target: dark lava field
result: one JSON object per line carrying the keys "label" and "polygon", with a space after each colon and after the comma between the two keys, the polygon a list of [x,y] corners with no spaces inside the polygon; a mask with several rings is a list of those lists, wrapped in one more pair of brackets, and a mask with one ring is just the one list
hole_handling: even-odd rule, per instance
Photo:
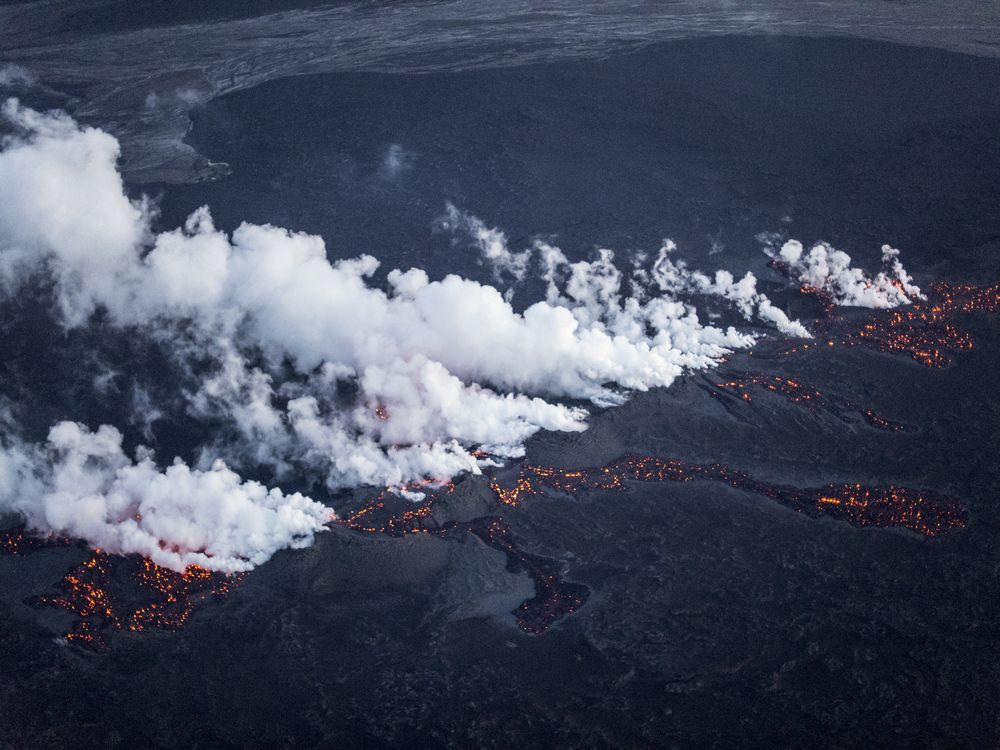
{"label": "dark lava field", "polygon": [[[157,198],[163,228],[208,203],[220,228],[267,222],[323,235],[331,258],[373,253],[390,268],[420,266],[436,279],[451,271],[490,282],[476,254],[439,227],[448,202],[505,231],[514,247],[553,237],[573,260],[602,248],[655,251],[669,237],[694,267],[756,273],[768,295],[818,333],[809,348],[774,333],[715,369],[685,375],[669,388],[632,394],[623,406],[593,410],[585,433],[539,433],[527,443],[527,456],[409,502],[371,487],[319,497],[341,517],[307,549],[287,550],[236,580],[163,578],[122,570],[76,543],[33,546],[8,533],[0,558],[0,748],[460,747],[977,748],[1000,744],[1000,185],[1000,60],[877,41],[761,35],[676,40],[603,56],[436,73],[332,72],[280,78],[212,99],[194,110],[186,143],[220,168],[214,180],[128,184]],[[0,368],[5,396],[37,400],[37,432],[58,418],[127,423],[128,404],[82,398],[94,372],[74,365],[85,351],[154,389],[172,375],[153,347],[90,332],[64,333],[40,311],[4,326]],[[788,285],[760,250],[763,236],[828,242],[875,269],[881,244],[891,243],[930,298],[913,314],[825,306]],[[167,415],[155,432],[157,452],[190,458],[209,428]],[[512,298],[522,308],[545,294],[531,279]],[[144,442],[140,425],[131,425],[126,443]]]}

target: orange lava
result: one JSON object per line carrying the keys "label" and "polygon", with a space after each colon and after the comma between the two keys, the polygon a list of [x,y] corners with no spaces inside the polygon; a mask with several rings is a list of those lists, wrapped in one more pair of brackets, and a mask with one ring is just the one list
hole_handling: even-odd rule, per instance
{"label": "orange lava", "polygon": [[848,345],[868,345],[879,350],[906,354],[919,363],[927,367],[940,368],[951,364],[955,352],[972,350],[973,346],[972,338],[968,333],[960,330],[950,321],[950,314],[926,309],[920,305],[909,309],[893,312],[886,321],[875,320],[865,323],[861,329],[847,338],[844,343]]}
{"label": "orange lava", "polygon": [[841,519],[855,526],[902,527],[931,538],[950,530],[965,527],[968,513],[956,501],[934,494],[894,486],[866,487],[859,484],[831,485],[816,489],[800,489],[763,482],[719,464],[700,465],[646,456],[627,456],[603,467],[588,469],[562,469],[522,465],[513,487],[504,488],[494,482],[494,489],[500,502],[507,505],[519,505],[528,497],[550,490],[573,493],[586,489],[606,491],[623,489],[627,481],[650,482],[708,480],[718,481],[765,496],[797,511],[812,516],[826,515]]}
{"label": "orange lava", "polygon": [[825,394],[818,389],[794,379],[773,374],[738,372],[725,373],[725,381],[713,383],[711,393],[715,394],[729,390],[735,393],[741,401],[748,403],[752,401],[750,388],[757,388],[769,391],[783,397],[791,403],[808,406],[826,411],[846,422],[850,422],[849,415],[858,413],[870,426],[881,430],[897,432],[907,429],[903,424],[883,418],[870,409],[861,407],[849,400],[835,395]]}
{"label": "orange lava", "polygon": [[967,284],[938,283],[933,285],[927,301],[918,302],[906,308],[895,311],[884,321],[870,321],[844,343],[851,344],[864,343],[883,350],[905,353],[923,365],[936,368],[951,364],[954,353],[971,350],[975,344],[968,333],[959,329],[953,321],[957,315],[979,312],[995,313],[1000,311],[1000,283],[985,287]]}
{"label": "orange lava", "polygon": [[845,335],[837,334],[828,340],[797,344],[784,351],[791,353],[832,346],[836,343],[848,346],[864,346],[882,351],[904,354],[926,367],[940,368],[951,364],[956,353],[973,349],[974,342],[971,336],[957,325],[956,320],[960,315],[979,312],[994,313],[1000,311],[1000,283],[985,287],[967,284],[936,283],[932,286],[928,299],[890,312],[874,314],[857,330],[849,332]]}
{"label": "orange lava", "polygon": [[804,283],[799,289],[800,293],[814,298],[823,308],[826,313],[830,315],[836,306],[832,295],[828,292],[824,290]]}
{"label": "orange lava", "polygon": [[[628,455],[603,467],[580,469],[521,465],[511,485],[491,477],[489,485],[499,506],[515,508],[531,497],[551,492],[578,493],[585,490],[623,491],[629,482],[661,482],[718,481],[758,494],[811,517],[829,516],[859,527],[901,527],[930,538],[967,525],[967,512],[957,501],[932,493],[893,486],[867,487],[860,484],[833,484],[814,489],[801,489],[759,481],[746,474],[718,464],[700,465],[649,456]],[[487,516],[464,522],[434,523],[430,514],[437,499],[455,489],[451,483],[415,504],[385,490],[340,523],[359,532],[401,536],[420,533],[447,539],[470,533],[506,555],[509,570],[526,572],[533,580],[536,594],[512,611],[521,630],[534,634],[543,633],[554,623],[578,610],[589,599],[588,587],[564,579],[562,562],[521,550],[503,517]]]}
{"label": "orange lava", "polygon": [[70,541],[49,536],[40,536],[29,533],[23,526],[11,529],[0,531],[0,555],[22,556],[30,554],[39,550],[55,546],[67,546]]}
{"label": "orange lava", "polygon": [[231,591],[240,576],[224,576],[193,565],[183,573],[178,573],[137,556],[113,556],[98,550],[79,565],[69,571],[57,585],[59,594],[38,596],[33,602],[36,606],[53,607],[71,612],[79,617],[65,637],[68,641],[100,652],[109,649],[107,630],[141,632],[153,629],[178,630],[186,624],[198,606],[210,600],[221,598]]}
{"label": "orange lava", "polygon": [[[454,482],[428,481],[410,483],[401,489],[408,492],[432,490],[424,499],[416,503],[400,498],[398,491],[385,489],[360,508],[338,522],[359,532],[385,534],[391,536],[401,536],[425,531],[423,521],[430,513],[436,500],[454,490]],[[396,501],[393,508],[388,507],[391,499]]]}

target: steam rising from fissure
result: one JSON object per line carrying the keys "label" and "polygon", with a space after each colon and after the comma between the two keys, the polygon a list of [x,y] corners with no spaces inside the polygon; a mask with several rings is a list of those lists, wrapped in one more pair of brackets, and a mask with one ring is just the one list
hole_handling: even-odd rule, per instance
{"label": "steam rising from fissure", "polygon": [[[752,272],[738,279],[724,269],[709,275],[686,267],[669,240],[653,255],[620,257],[603,248],[590,260],[572,262],[551,240],[512,250],[503,232],[448,204],[443,224],[471,240],[505,290],[455,275],[433,280],[420,268],[389,270],[384,286],[372,280],[380,262],[370,255],[330,262],[322,238],[268,225],[242,224],[230,235],[216,228],[208,207],[196,209],[181,228],[155,233],[152,204],[129,199],[117,170],[118,142],[102,130],[80,126],[63,113],[37,113],[9,99],[2,112],[14,130],[0,150],[0,282],[9,296],[40,277],[50,283],[60,323],[68,329],[88,326],[97,314],[115,329],[161,342],[181,369],[197,374],[197,387],[178,394],[190,416],[224,425],[215,441],[202,447],[197,465],[161,464],[148,448],[126,456],[119,431],[110,426],[54,425],[46,445],[27,445],[9,418],[0,455],[0,510],[17,512],[36,530],[79,537],[110,552],[137,552],[178,571],[191,564],[222,572],[249,569],[283,547],[307,544],[332,516],[326,507],[306,497],[243,480],[229,467],[266,468],[276,483],[307,475],[333,489],[360,484],[387,486],[478,471],[484,462],[521,456],[525,440],[539,430],[578,431],[586,428],[585,402],[606,406],[621,403],[630,391],[668,386],[685,371],[710,368],[731,351],[751,346],[765,327],[804,338],[810,332],[759,291]],[[840,252],[815,249],[806,257],[789,242],[779,253],[796,280],[832,290],[840,303],[887,307],[920,295],[893,252],[887,250],[889,270],[870,280]],[[709,325],[701,321],[695,303],[710,296],[757,328]],[[512,288],[534,273],[545,283],[545,298],[517,312],[510,303]],[[207,375],[194,363],[211,362]]]}

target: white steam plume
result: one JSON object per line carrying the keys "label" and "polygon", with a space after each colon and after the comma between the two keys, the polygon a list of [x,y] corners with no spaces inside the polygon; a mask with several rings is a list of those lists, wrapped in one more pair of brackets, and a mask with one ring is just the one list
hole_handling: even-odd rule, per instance
{"label": "white steam plume", "polygon": [[194,470],[178,460],[163,470],[157,468],[150,453],[141,448],[134,462],[121,449],[122,434],[107,425],[93,432],[73,422],[61,422],[51,429],[44,448],[9,442],[0,449],[0,508],[22,514],[29,528],[86,540],[92,545],[113,553],[139,553],[158,564],[182,572],[189,564],[228,573],[248,570],[270,558],[279,548],[307,546],[334,516],[328,508],[298,493],[286,494],[252,481],[243,481],[220,460],[205,471]]}
{"label": "white steam plume", "polygon": [[836,305],[872,308],[891,308],[908,304],[915,299],[925,298],[899,260],[899,251],[888,245],[882,245],[882,270],[872,278],[862,270],[851,266],[851,256],[824,243],[815,244],[806,254],[801,243],[795,240],[787,240],[777,253],[767,249],[768,254],[784,267],[791,278],[799,283],[813,287],[827,293]]}
{"label": "white steam plume", "polygon": [[766,295],[757,291],[757,280],[752,272],[747,272],[738,282],[729,271],[717,270],[712,278],[701,272],[688,269],[683,261],[672,262],[670,255],[676,248],[673,242],[667,241],[661,249],[652,270],[652,276],[663,293],[686,292],[719,297],[731,302],[747,321],[757,318],[775,326],[782,334],[811,339],[811,335],[802,323],[792,319],[783,311],[774,305]]}
{"label": "white steam plume", "polygon": [[[551,304],[571,307],[584,324],[591,323],[607,315],[621,312],[622,275],[614,263],[615,254],[610,250],[601,248],[595,261],[570,263],[561,249],[547,242],[537,240],[532,247],[518,252],[510,250],[505,233],[496,228],[491,228],[475,216],[460,211],[449,202],[443,226],[452,231],[464,231],[477,243],[483,260],[491,266],[498,281],[508,274],[516,281],[522,281],[534,251],[538,254],[548,286],[547,301]],[[688,269],[684,261],[674,262],[669,256],[677,247],[671,240],[665,240],[651,269],[643,268],[644,255],[634,254],[631,259],[635,268],[631,281],[632,293],[638,299],[646,297],[652,284],[667,295],[687,294],[721,298],[733,304],[746,320],[758,319],[772,325],[786,335],[809,338],[812,334],[799,322],[791,319],[764,294],[757,291],[755,275],[749,271],[738,282],[729,271],[717,270],[713,278],[699,271]],[[566,282],[566,295],[559,290],[558,282]],[[585,320],[579,313],[588,311]]]}
{"label": "white steam plume", "polygon": [[[74,534],[112,550],[141,552],[174,567],[194,560],[208,567],[255,565],[280,547],[301,544],[323,522],[325,509],[309,500],[245,482],[216,461],[271,468],[278,481],[287,475],[321,476],[329,488],[360,484],[393,485],[480,469],[477,447],[507,458],[522,454],[524,441],[540,429],[574,431],[585,429],[586,410],[559,402],[567,398],[620,404],[624,392],[668,385],[686,369],[709,368],[730,351],[753,344],[754,334],[702,324],[694,307],[673,295],[709,295],[730,301],[748,320],[755,316],[793,335],[809,335],[761,295],[751,274],[738,281],[724,271],[709,277],[670,259],[672,244],[665,245],[652,267],[623,278],[608,250],[589,262],[570,263],[560,249],[542,242],[520,253],[510,252],[504,234],[449,206],[449,219],[472,233],[487,259],[516,281],[538,252],[548,297],[518,313],[496,288],[454,275],[432,281],[423,269],[391,270],[384,289],[371,282],[379,261],[368,255],[330,262],[322,238],[266,225],[241,224],[231,236],[215,228],[208,208],[197,209],[181,229],[153,234],[147,203],[128,199],[116,166],[119,145],[107,132],[79,126],[65,114],[38,114],[10,99],[2,112],[15,129],[0,149],[0,275],[10,293],[34,277],[49,282],[65,326],[83,326],[100,310],[109,324],[161,341],[200,383],[186,398],[190,414],[224,422],[218,441],[203,447],[196,469],[177,464],[160,471],[145,453],[132,463],[122,454],[118,434],[109,426],[90,434],[75,425],[55,427],[47,449],[24,449],[8,438],[4,469],[13,480],[0,502],[0,510],[17,510],[36,528]],[[48,500],[75,471],[86,493]],[[133,505],[149,502],[152,513],[129,514]],[[227,517],[212,499],[241,510]],[[192,363],[214,362],[207,376]]]}
{"label": "white steam plume", "polygon": [[[539,302],[518,314],[495,288],[452,275],[432,282],[423,270],[390,271],[386,291],[368,281],[379,263],[370,256],[330,263],[322,239],[274,227],[242,224],[231,237],[215,229],[207,207],[194,212],[184,228],[152,236],[146,206],[127,199],[115,165],[118,144],[106,132],[78,127],[66,114],[38,114],[9,100],[3,112],[19,130],[0,155],[0,257],[10,285],[42,272],[51,273],[63,317],[67,325],[82,325],[98,307],[106,310],[112,322],[165,337],[173,324],[193,324],[197,352],[228,360],[220,383],[206,383],[209,393],[197,401],[231,417],[247,438],[266,442],[274,464],[324,466],[330,486],[361,482],[394,483],[433,473],[448,475],[477,466],[469,449],[483,445],[503,455],[517,455],[525,438],[539,429],[581,430],[585,412],[546,399],[569,397],[605,403],[621,401],[620,390],[667,386],[687,367],[707,367],[733,348],[752,344],[753,336],[702,325],[692,307],[662,297],[644,301],[608,292],[609,281],[577,275],[557,304]],[[269,372],[248,369],[241,355],[248,347],[263,352],[270,370],[289,359],[300,374],[302,391],[278,411]],[[330,395],[336,380],[352,380],[360,389],[355,407],[337,409]]]}

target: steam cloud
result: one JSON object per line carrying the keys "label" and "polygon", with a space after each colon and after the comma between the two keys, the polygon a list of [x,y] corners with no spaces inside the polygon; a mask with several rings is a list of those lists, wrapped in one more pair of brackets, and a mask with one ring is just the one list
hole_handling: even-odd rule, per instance
{"label": "steam cloud", "polygon": [[822,243],[814,245],[806,254],[801,243],[795,240],[787,240],[776,254],[772,250],[769,254],[787,267],[790,276],[797,281],[828,293],[835,305],[874,308],[891,308],[910,303],[914,299],[925,299],[919,287],[915,286],[912,279],[899,260],[899,251],[888,245],[882,245],[882,260],[883,268],[875,277],[870,277],[862,270],[851,266],[852,260],[848,254]]}
{"label": "steam cloud", "polygon": [[[423,269],[390,270],[382,288],[372,280],[380,263],[370,255],[330,262],[322,238],[267,225],[242,224],[230,236],[215,227],[207,206],[194,211],[182,228],[155,234],[148,202],[129,200],[116,167],[118,143],[101,129],[81,127],[63,113],[39,114],[9,99],[2,113],[15,130],[0,150],[0,280],[10,295],[32,279],[45,278],[52,287],[60,320],[68,328],[84,326],[99,312],[113,326],[165,343],[200,385],[183,395],[189,414],[226,424],[216,443],[204,446],[194,468],[179,462],[160,470],[144,449],[131,461],[122,450],[120,433],[108,425],[91,432],[71,422],[55,425],[45,446],[24,446],[11,426],[0,457],[0,509],[18,512],[33,528],[76,536],[114,552],[139,552],[175,569],[193,563],[217,570],[240,570],[261,562],[282,547],[307,544],[331,512],[308,498],[244,481],[228,467],[268,468],[278,482],[289,475],[318,477],[331,489],[360,484],[393,485],[481,470],[482,450],[501,458],[523,455],[523,441],[539,430],[585,430],[586,410],[561,403],[568,398],[609,405],[622,402],[627,391],[670,385],[684,370],[712,367],[722,355],[754,343],[756,334],[703,324],[686,296],[710,296],[732,305],[745,319],[763,321],[792,336],[810,335],[759,292],[752,273],[738,280],[724,270],[708,276],[672,259],[673,243],[666,242],[651,264],[636,255],[625,275],[608,249],[591,261],[570,262],[560,248],[542,240],[519,252],[510,251],[505,234],[448,205],[447,228],[468,234],[497,276],[517,284],[535,262],[546,285],[546,298],[518,313],[498,289],[453,274],[433,281]],[[194,361],[214,363],[208,375],[194,369]],[[826,261],[844,274],[838,255]],[[909,281],[899,265],[893,279]]]}
{"label": "steam cloud", "polygon": [[297,493],[287,495],[252,481],[244,482],[220,460],[203,472],[177,461],[162,471],[155,466],[150,453],[142,449],[136,461],[130,460],[121,449],[122,434],[106,424],[93,433],[71,421],[54,425],[44,448],[12,444],[0,451],[0,507],[21,513],[30,527],[88,540],[90,544],[117,553],[140,553],[160,565],[183,571],[189,564],[226,572],[246,571],[270,558],[278,549],[311,545],[314,535],[333,517],[328,508]]}

